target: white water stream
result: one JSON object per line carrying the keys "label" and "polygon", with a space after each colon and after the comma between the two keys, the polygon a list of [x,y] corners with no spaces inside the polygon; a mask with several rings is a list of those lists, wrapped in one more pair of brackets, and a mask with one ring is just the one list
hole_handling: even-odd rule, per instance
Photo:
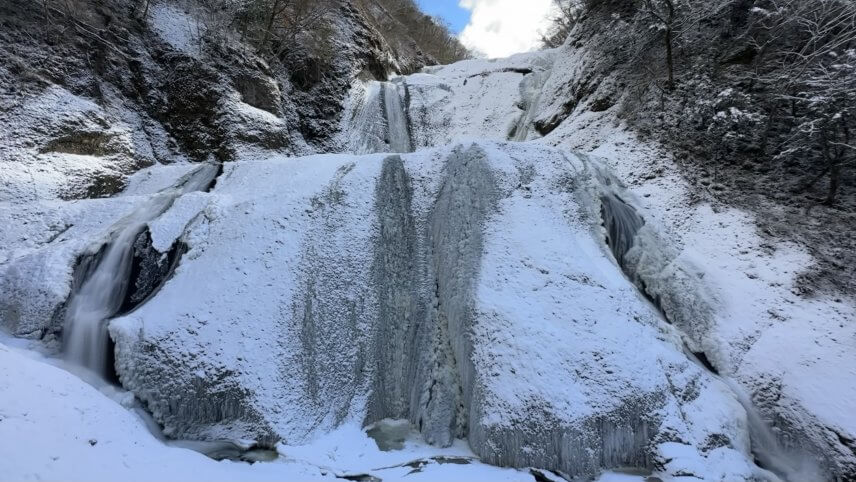
{"label": "white water stream", "polygon": [[345,130],[348,134],[348,150],[356,154],[385,153],[405,153],[413,151],[407,115],[402,93],[404,87],[398,82],[380,82],[372,81],[366,85],[364,89],[359,89],[353,94],[355,98],[353,102],[357,106],[353,112],[349,124]]}
{"label": "white water stream", "polygon": [[216,176],[218,167],[214,165],[203,165],[181,180],[174,186],[158,193],[113,226],[113,237],[100,257],[94,261],[98,264],[90,268],[80,286],[72,295],[66,312],[63,341],[64,355],[66,360],[83,367],[103,377],[108,374],[112,363],[107,327],[108,320],[117,314],[122,307],[131,279],[134,242],[149,222],[167,210],[177,198],[188,192],[201,190],[209,186]]}
{"label": "white water stream", "polygon": [[400,90],[402,88],[399,84],[391,82],[384,82],[383,87],[384,108],[387,127],[387,142],[391,152],[396,152],[403,153],[412,151],[410,136],[406,111],[402,101]]}

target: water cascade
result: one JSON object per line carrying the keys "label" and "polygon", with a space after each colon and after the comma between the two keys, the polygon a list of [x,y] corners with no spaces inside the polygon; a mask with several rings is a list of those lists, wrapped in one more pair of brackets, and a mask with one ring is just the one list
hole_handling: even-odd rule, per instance
{"label": "water cascade", "polygon": [[512,141],[521,142],[526,141],[529,137],[532,127],[534,123],[543,87],[550,74],[550,69],[546,69],[526,74],[520,84],[520,102],[518,104],[522,111],[518,120],[509,134],[508,139]]}
{"label": "water cascade", "polygon": [[106,376],[111,372],[112,356],[107,328],[107,321],[121,312],[131,282],[135,241],[146,228],[147,224],[167,210],[178,197],[188,192],[204,190],[214,181],[218,171],[217,165],[203,165],[181,180],[174,186],[160,192],[137,208],[114,226],[112,239],[95,257],[83,274],[82,281],[71,295],[65,317],[63,346],[66,359],[101,376]]}
{"label": "water cascade", "polygon": [[[785,449],[743,388],[734,380],[719,375],[703,353],[695,354],[687,349],[687,356],[709,371],[711,375],[723,381],[731,390],[746,412],[752,451],[758,464],[784,480],[790,482],[816,481],[823,480],[822,472],[815,461],[807,454],[801,451]],[[620,267],[634,283],[640,282],[634,267],[625,262],[626,255],[634,246],[637,234],[645,223],[644,219],[635,208],[610,191],[601,195],[601,213],[604,227],[606,231],[606,241]],[[643,295],[652,302],[666,321],[670,322],[663,308],[645,292],[640,289]]]}
{"label": "water cascade", "polygon": [[383,89],[384,109],[387,127],[387,143],[391,152],[402,153],[412,151],[407,116],[400,92],[401,85],[391,82],[383,82]]}
{"label": "water cascade", "polygon": [[357,154],[364,154],[384,152],[395,153],[413,152],[407,115],[402,93],[404,86],[399,82],[370,82],[361,94],[360,103],[354,112],[350,122],[350,126],[345,130],[349,133],[348,150]]}

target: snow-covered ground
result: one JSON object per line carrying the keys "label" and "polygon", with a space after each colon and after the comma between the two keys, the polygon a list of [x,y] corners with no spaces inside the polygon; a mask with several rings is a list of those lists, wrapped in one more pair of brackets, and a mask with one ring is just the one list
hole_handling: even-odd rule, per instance
{"label": "snow-covered ground", "polygon": [[[106,385],[99,390],[61,367],[73,370],[62,362],[45,357],[34,348],[19,341],[1,339],[0,347],[0,393],[4,393],[0,410],[0,479],[5,480],[63,480],[67,481],[148,480],[341,480],[342,476],[368,474],[387,480],[443,480],[463,478],[469,480],[530,481],[535,480],[528,472],[493,467],[478,462],[462,440],[447,449],[432,448],[411,432],[395,433],[398,450],[383,452],[359,425],[345,425],[306,446],[279,446],[277,460],[252,464],[226,460],[216,461],[195,451],[167,444],[153,435],[140,416],[131,410],[134,395]],[[620,480],[608,476],[602,480]]]}

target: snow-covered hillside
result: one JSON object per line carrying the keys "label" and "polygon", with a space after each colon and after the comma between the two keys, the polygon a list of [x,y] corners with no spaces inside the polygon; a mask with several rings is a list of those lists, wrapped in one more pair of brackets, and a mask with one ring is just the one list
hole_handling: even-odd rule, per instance
{"label": "snow-covered hillside", "polygon": [[[199,163],[150,155],[144,167],[123,165],[163,130],[138,140],[137,121],[59,87],[50,87],[7,112],[16,129],[0,136],[5,176],[0,198],[0,329],[11,336],[0,341],[0,479],[140,479],[556,480],[578,477],[601,480],[845,480],[856,475],[856,429],[850,401],[856,398],[856,309],[849,297],[805,298],[795,283],[814,261],[802,247],[758,234],[751,214],[700,198],[656,146],[629,135],[611,112],[569,107],[570,88],[584,58],[570,46],[503,59],[465,61],[379,82],[357,77],[322,143],[277,149],[276,144],[230,141],[230,163]],[[216,107],[235,139],[291,136],[289,113],[249,100],[248,93],[229,86]],[[190,58],[196,54],[183,17],[161,2],[152,16],[159,39]],[[121,179],[112,197],[87,196],[91,173],[114,170]],[[273,78],[264,92],[281,95]],[[293,157],[313,149],[336,151]]]}

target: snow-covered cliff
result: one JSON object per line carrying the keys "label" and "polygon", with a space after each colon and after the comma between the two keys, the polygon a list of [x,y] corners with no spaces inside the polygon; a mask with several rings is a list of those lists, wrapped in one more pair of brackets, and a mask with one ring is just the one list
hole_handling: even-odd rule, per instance
{"label": "snow-covered cliff", "polygon": [[[295,157],[292,148],[236,143],[214,182],[182,189],[213,164],[160,163],[129,176],[110,198],[67,201],[48,182],[62,185],[68,178],[29,168],[46,159],[35,144],[3,137],[0,147],[26,153],[18,177],[0,204],[0,221],[12,228],[0,231],[0,323],[13,334],[59,345],[74,317],[74,301],[117,243],[131,243],[122,281],[130,287],[109,320],[111,373],[148,411],[168,438],[238,442],[281,452],[290,461],[247,468],[246,474],[263,477],[300,461],[300,477],[319,478],[363,472],[381,477],[394,467],[426,467],[439,458],[411,461],[413,439],[421,439],[418,456],[479,458],[483,463],[533,470],[538,476],[595,477],[605,469],[635,468],[661,478],[695,477],[706,480],[820,480],[853,476],[856,432],[848,407],[856,392],[856,360],[851,346],[856,312],[848,299],[806,299],[795,293],[795,275],[813,262],[798,246],[758,237],[746,212],[699,201],[670,163],[615,124],[612,113],[567,107],[581,52],[568,47],[498,60],[470,60],[380,82],[360,77],[345,81],[351,91],[337,108],[343,113],[324,120],[330,137],[315,149],[341,152]],[[406,420],[407,448],[398,455],[369,456],[377,468],[351,458],[344,433],[395,431],[388,419]],[[62,105],[61,123],[110,131],[104,107],[51,87],[51,105]],[[235,94],[217,105],[239,119],[234,131],[246,136],[249,117],[270,126],[288,124],[286,111],[271,112]],[[12,110],[23,133],[53,132],[42,93]],[[2,348],[5,391],[56,395],[7,372],[19,353]],[[61,153],[47,165],[85,179],[69,162],[94,154]],[[0,406],[16,424],[44,424],[18,407]],[[493,472],[481,465],[476,477],[531,479],[529,471]],[[134,146],[134,129],[129,127],[99,146]],[[148,217],[130,237],[124,229],[142,206]],[[97,396],[62,378],[79,400]],[[0,468],[23,476],[25,468],[0,461]],[[177,193],[160,209],[151,209],[166,193]],[[37,191],[26,198],[28,172]],[[28,371],[47,371],[27,360]],[[87,138],[73,131],[74,146]]]}

